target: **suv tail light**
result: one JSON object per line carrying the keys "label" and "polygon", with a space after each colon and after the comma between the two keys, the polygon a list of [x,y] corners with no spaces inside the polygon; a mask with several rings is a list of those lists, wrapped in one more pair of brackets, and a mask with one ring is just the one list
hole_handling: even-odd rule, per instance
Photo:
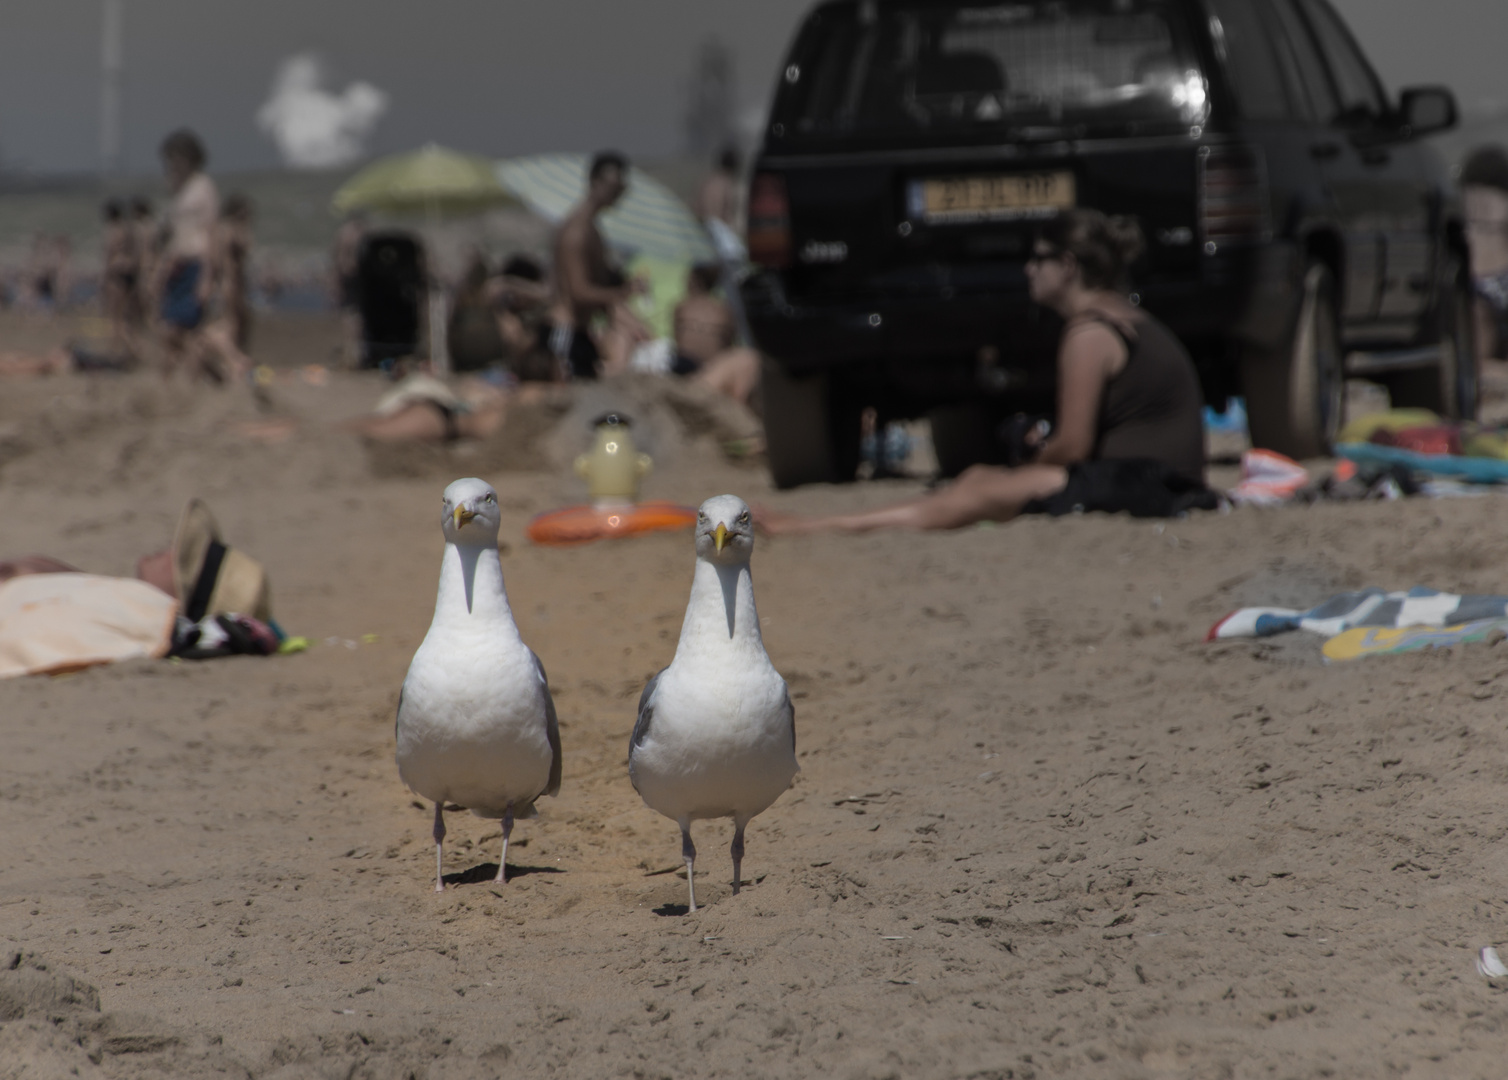
{"label": "suv tail light", "polygon": [[1245,147],[1207,147],[1200,148],[1198,162],[1201,237],[1205,254],[1213,254],[1226,244],[1246,244],[1265,241],[1271,237],[1270,202],[1265,162],[1259,152]]}
{"label": "suv tail light", "polygon": [[752,180],[748,208],[747,242],[750,258],[755,263],[770,269],[784,269],[791,264],[792,243],[789,204],[784,177],[773,173],[758,173]]}

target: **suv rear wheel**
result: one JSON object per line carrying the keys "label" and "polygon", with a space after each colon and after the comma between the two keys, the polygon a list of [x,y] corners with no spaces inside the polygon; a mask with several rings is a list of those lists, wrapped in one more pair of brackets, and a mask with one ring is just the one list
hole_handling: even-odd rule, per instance
{"label": "suv rear wheel", "polygon": [[1393,408],[1428,408],[1448,421],[1475,420],[1477,413],[1479,391],[1474,319],[1474,295],[1467,267],[1459,255],[1452,255],[1442,269],[1436,303],[1440,334],[1440,359],[1437,367],[1395,373],[1385,380]]}
{"label": "suv rear wheel", "polygon": [[1252,445],[1301,459],[1327,454],[1341,423],[1344,383],[1333,274],[1325,264],[1313,260],[1305,267],[1303,294],[1297,319],[1286,347],[1275,355],[1264,350],[1253,350],[1243,359],[1242,374]]}
{"label": "suv rear wheel", "polygon": [[861,409],[844,394],[841,386],[829,373],[794,377],[776,360],[764,356],[761,366],[761,392],[767,456],[774,485],[782,489],[809,483],[846,482],[854,480],[859,458],[859,425]]}

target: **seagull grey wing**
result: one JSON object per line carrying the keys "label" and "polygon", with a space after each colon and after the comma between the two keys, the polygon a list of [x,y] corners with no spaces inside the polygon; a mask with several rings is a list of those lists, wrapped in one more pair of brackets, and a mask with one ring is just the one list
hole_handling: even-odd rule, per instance
{"label": "seagull grey wing", "polygon": [[789,692],[788,685],[784,689],[784,695],[783,710],[786,720],[790,727],[792,743],[792,751],[795,752],[796,746],[796,735],[794,719],[794,707]]}
{"label": "seagull grey wing", "polygon": [[401,718],[403,707],[403,689],[400,687],[397,705],[395,712],[395,738],[397,737],[401,724]]}
{"label": "seagull grey wing", "polygon": [[641,745],[649,734],[654,708],[653,700],[657,685],[667,666],[648,680],[639,700],[637,719],[632,733],[629,752],[631,757],[634,749]]}
{"label": "seagull grey wing", "polygon": [[544,688],[546,709],[546,728],[547,738],[552,751],[552,761],[547,785],[542,794],[557,795],[561,784],[563,766],[561,744],[557,714],[549,688],[547,675],[539,658],[531,649],[530,653]]}

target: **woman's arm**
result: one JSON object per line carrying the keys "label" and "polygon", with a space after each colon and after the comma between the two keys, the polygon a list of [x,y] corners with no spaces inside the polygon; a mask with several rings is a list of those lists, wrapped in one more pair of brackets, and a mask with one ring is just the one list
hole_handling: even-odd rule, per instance
{"label": "woman's arm", "polygon": [[1094,450],[1100,406],[1105,385],[1125,358],[1125,345],[1106,327],[1093,322],[1065,329],[1058,356],[1059,392],[1058,415],[1054,430],[1035,460],[1037,464],[1071,465],[1088,459]]}

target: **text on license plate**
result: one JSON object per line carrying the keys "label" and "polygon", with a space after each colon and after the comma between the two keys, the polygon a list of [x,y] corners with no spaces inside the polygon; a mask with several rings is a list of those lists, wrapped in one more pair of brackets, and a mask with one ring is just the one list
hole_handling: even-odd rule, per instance
{"label": "text on license plate", "polygon": [[1075,175],[1066,171],[1004,175],[981,175],[911,180],[907,192],[908,216],[930,224],[1045,218],[1076,205]]}

